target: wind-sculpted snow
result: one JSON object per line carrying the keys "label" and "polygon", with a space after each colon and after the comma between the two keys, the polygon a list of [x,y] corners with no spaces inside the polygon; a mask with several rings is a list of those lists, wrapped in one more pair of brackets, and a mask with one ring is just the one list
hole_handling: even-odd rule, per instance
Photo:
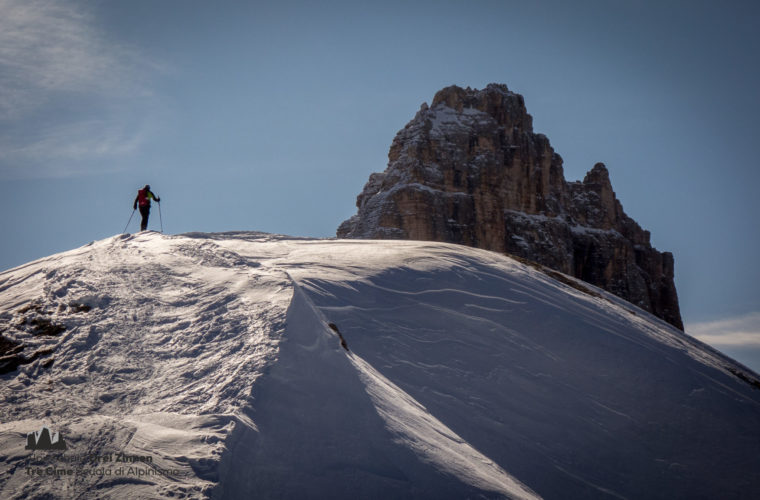
{"label": "wind-sculpted snow", "polygon": [[217,493],[223,498],[245,498],[255,492],[257,498],[329,498],[333,499],[442,498],[538,498],[534,493],[464,441],[405,393],[358,356],[344,350],[320,314],[299,287],[288,311],[286,333],[277,362],[253,390],[253,403],[246,414],[256,425],[256,431],[240,434],[230,441],[230,465]]}
{"label": "wind-sculpted snow", "polygon": [[[172,476],[126,474],[122,477],[81,476],[63,489],[63,481],[29,476],[25,468],[35,464],[41,468],[66,464],[43,456],[26,459],[23,447],[2,448],[6,466],[0,497],[6,498],[29,491],[66,497],[87,492],[129,489],[131,496],[201,495],[213,487],[219,474],[216,470],[226,433],[239,422],[236,414],[248,401],[252,384],[275,355],[291,293],[289,280],[283,272],[257,271],[258,264],[220,250],[209,240],[163,237],[149,232],[136,236],[114,237],[1,274],[0,283],[19,283],[3,291],[2,333],[30,345],[23,352],[44,345],[52,354],[4,376],[2,388],[1,430],[4,442],[10,446],[10,434],[26,433],[48,421],[61,431],[76,454],[90,458],[112,453],[151,457],[155,470],[176,470]],[[57,337],[36,338],[28,330],[29,316],[17,312],[26,304],[34,304],[33,312],[65,326],[65,331]],[[67,306],[73,303],[89,305],[90,311],[69,315]],[[83,470],[97,470],[88,464]]]}
{"label": "wind-sculpted snow", "polygon": [[[600,290],[589,294],[502,255],[455,245],[413,241],[316,240],[246,232],[168,236],[150,232],[110,238],[0,273],[0,498],[477,498],[750,498],[760,496],[757,478],[760,404],[757,375],[652,316]],[[26,435],[44,426],[66,438],[65,453],[25,450]],[[329,324],[338,325],[347,350]]]}
{"label": "wind-sculpted snow", "polygon": [[760,492],[760,484],[751,471],[760,464],[756,451],[760,432],[755,425],[760,415],[760,393],[725,369],[736,364],[661,321],[597,289],[597,297],[578,292],[496,256],[470,253],[453,267],[420,261],[355,280],[306,279],[303,287],[330,322],[338,324],[352,351],[366,360],[465,440],[545,498],[752,498]]}

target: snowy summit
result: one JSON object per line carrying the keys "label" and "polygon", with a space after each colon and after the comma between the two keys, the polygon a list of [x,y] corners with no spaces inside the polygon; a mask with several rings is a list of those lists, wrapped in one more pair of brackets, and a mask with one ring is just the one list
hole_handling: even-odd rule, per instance
{"label": "snowy summit", "polygon": [[[0,273],[0,498],[521,498],[759,498],[760,383],[756,374],[663,321],[602,290],[555,272],[550,275],[499,253],[446,243],[390,240],[310,240],[255,233],[188,234],[176,236],[147,232],[109,238]],[[66,451],[33,449],[44,427],[66,442]]]}

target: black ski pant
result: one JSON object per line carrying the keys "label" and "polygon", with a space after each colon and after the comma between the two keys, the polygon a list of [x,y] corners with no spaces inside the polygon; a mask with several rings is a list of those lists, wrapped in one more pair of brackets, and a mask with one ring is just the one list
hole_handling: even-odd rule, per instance
{"label": "black ski pant", "polygon": [[145,206],[141,206],[139,207],[140,213],[142,217],[141,224],[141,231],[145,231],[147,229],[149,216],[150,212],[150,207],[151,206],[147,205]]}

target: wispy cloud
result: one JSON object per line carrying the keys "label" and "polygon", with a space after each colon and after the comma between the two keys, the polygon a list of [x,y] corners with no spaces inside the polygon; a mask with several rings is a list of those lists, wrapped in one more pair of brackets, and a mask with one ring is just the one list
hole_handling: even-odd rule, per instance
{"label": "wispy cloud", "polygon": [[137,126],[130,129],[124,129],[117,123],[110,123],[104,120],[84,120],[43,128],[29,141],[10,141],[0,138],[0,148],[5,158],[11,160],[8,165],[0,166],[3,170],[3,177],[10,179],[51,177],[62,177],[117,170],[117,167],[101,160],[127,155],[139,149],[147,134],[148,126]]}
{"label": "wispy cloud", "polygon": [[138,119],[135,107],[149,108],[153,103],[147,77],[156,67],[134,49],[110,40],[91,14],[83,8],[88,4],[54,0],[0,0],[0,129],[2,136],[0,163],[0,176],[38,176],[51,169],[51,162],[71,166],[74,162],[125,154],[135,150],[145,135],[139,128],[146,121]]}
{"label": "wispy cloud", "polygon": [[714,321],[686,324],[686,332],[702,341],[711,345],[722,347],[735,346],[760,347],[760,312],[754,312],[738,316]]}

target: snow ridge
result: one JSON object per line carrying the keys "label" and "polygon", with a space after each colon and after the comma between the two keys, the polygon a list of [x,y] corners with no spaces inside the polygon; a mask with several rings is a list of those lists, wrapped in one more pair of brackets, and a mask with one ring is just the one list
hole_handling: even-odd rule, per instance
{"label": "snow ridge", "polygon": [[[45,497],[216,498],[459,498],[734,497],[760,495],[760,484],[752,472],[760,466],[755,446],[759,439],[760,395],[751,383],[757,375],[658,319],[601,290],[590,295],[498,253],[435,242],[307,239],[247,232],[169,236],[149,232],[110,238],[0,273],[0,367],[7,367],[0,383],[0,494],[1,498]],[[26,435],[45,426],[65,439],[69,449],[64,455],[25,450]],[[45,475],[46,466],[69,467],[90,474]],[[122,465],[102,459],[120,455],[143,458],[139,464]],[[351,351],[346,351],[329,323],[337,325]]]}

